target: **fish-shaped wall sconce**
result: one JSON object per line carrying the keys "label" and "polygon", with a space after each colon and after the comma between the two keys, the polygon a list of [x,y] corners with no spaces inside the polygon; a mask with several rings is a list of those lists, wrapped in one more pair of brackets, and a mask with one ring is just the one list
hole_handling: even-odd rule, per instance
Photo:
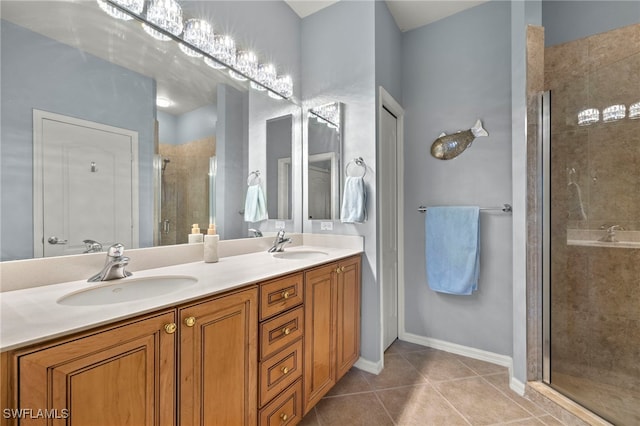
{"label": "fish-shaped wall sconce", "polygon": [[477,120],[475,124],[471,129],[464,131],[460,131],[453,134],[447,135],[443,133],[434,141],[431,147],[431,153],[433,157],[443,160],[447,160],[455,158],[467,149],[477,137],[481,137],[488,136],[488,132],[483,128],[480,120]]}

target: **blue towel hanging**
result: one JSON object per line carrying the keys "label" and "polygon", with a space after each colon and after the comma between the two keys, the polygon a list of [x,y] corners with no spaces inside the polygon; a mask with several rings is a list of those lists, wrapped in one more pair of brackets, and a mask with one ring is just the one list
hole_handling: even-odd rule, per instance
{"label": "blue towel hanging", "polygon": [[428,207],[425,218],[426,258],[426,271],[428,284],[431,289],[438,292],[460,295],[469,295],[477,289],[479,273],[480,240],[479,229],[479,207],[458,206],[460,207]]}

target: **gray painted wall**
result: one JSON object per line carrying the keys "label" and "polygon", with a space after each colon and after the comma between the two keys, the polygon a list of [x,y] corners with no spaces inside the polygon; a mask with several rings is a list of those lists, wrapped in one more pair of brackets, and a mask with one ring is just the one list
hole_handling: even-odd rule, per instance
{"label": "gray painted wall", "polygon": [[375,1],[375,62],[376,94],[378,96],[377,87],[382,86],[402,105],[402,34],[395,22],[387,6],[386,2],[382,1]]}
{"label": "gray painted wall", "polygon": [[152,246],[152,205],[153,201],[152,182],[153,132],[155,116],[155,82],[151,79],[10,23],[3,20],[1,24],[1,93],[2,126],[1,133],[1,227],[2,261],[33,257],[32,188],[33,160],[32,112],[34,108],[137,131],[139,136],[139,171],[140,247]]}
{"label": "gray painted wall", "polygon": [[[246,92],[241,92],[227,85],[220,84],[217,91],[218,121],[216,128],[216,153],[217,163],[216,186],[216,227],[221,239],[242,238],[246,236],[243,216],[238,213],[244,208],[247,167],[246,161],[248,149],[247,131],[248,115],[248,98]],[[241,115],[237,111],[242,111]]]}
{"label": "gray painted wall", "polygon": [[178,116],[159,111],[157,113],[157,117],[159,124],[159,139],[161,143],[165,143],[177,145],[199,140],[216,134],[217,108],[215,104],[209,104]]}
{"label": "gray painted wall", "polygon": [[[432,292],[425,282],[424,215],[416,211],[419,205],[460,205],[499,206],[511,200],[511,39],[510,3],[506,2],[490,2],[403,34],[403,102],[405,109],[405,299],[407,332],[509,356],[512,352],[512,219],[509,214],[481,212],[481,257],[479,290],[471,296],[455,296]],[[491,136],[475,141],[472,147],[454,160],[442,161],[430,156],[430,146],[442,131],[449,133],[470,128],[479,117]]]}
{"label": "gray painted wall", "polygon": [[542,5],[542,24],[545,28],[545,45],[550,46],[578,39],[629,25],[640,23],[640,1],[616,1],[612,0],[600,1],[557,1],[543,0]]}
{"label": "gray painted wall", "polygon": [[[345,224],[334,222],[333,234],[363,235],[365,243],[362,272],[362,305],[361,356],[376,363],[381,360],[379,290],[376,274],[376,216],[375,167],[376,163],[375,128],[375,29],[374,2],[343,1],[334,4],[302,20],[302,97],[305,109],[325,102],[336,101],[344,103],[343,161],[362,156],[369,167],[366,180],[367,194],[368,221],[363,224]],[[321,233],[319,221],[304,221],[304,232]],[[307,132],[306,113],[302,132]],[[307,218],[305,190],[304,214]],[[302,184],[307,187],[306,177]],[[305,159],[307,148],[303,147]]]}

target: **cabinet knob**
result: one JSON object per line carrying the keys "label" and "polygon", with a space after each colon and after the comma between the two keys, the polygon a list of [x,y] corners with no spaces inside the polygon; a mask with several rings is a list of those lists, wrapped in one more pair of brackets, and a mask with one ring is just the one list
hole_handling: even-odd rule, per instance
{"label": "cabinet knob", "polygon": [[288,291],[284,291],[282,294],[282,298],[284,299],[288,299],[290,297],[290,293]]}
{"label": "cabinet knob", "polygon": [[341,272],[345,272],[345,267],[343,266],[341,267],[340,268]]}
{"label": "cabinet knob", "polygon": [[289,370],[288,367],[284,366],[283,367],[282,365],[281,370],[283,374],[284,375],[288,374]]}
{"label": "cabinet knob", "polygon": [[280,417],[282,420],[282,421],[286,421],[288,419],[288,415],[284,413],[282,413],[281,412]]}
{"label": "cabinet knob", "polygon": [[342,272],[340,267],[337,267],[335,272],[338,274],[340,274]]}
{"label": "cabinet knob", "polygon": [[164,329],[167,334],[172,334],[176,331],[177,327],[178,326],[174,323],[169,323],[164,325]]}
{"label": "cabinet knob", "polygon": [[284,328],[282,331],[283,334],[285,335],[289,335],[291,332],[290,328],[286,327],[288,328]]}
{"label": "cabinet knob", "polygon": [[196,323],[196,318],[194,317],[187,317],[184,321],[185,324],[189,327],[193,327]]}

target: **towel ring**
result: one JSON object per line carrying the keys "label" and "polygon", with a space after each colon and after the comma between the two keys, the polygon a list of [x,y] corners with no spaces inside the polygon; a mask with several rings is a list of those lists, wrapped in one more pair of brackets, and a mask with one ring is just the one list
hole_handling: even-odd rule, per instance
{"label": "towel ring", "polygon": [[247,181],[247,185],[249,186],[257,184],[261,183],[260,182],[260,172],[261,171],[257,170],[255,171],[251,171],[248,176]]}
{"label": "towel ring", "polygon": [[345,168],[345,174],[348,178],[349,176],[349,166],[353,164],[353,165],[361,167],[363,171],[361,176],[358,177],[363,177],[365,176],[367,171],[366,164],[361,156],[357,158],[355,158],[348,162]]}

